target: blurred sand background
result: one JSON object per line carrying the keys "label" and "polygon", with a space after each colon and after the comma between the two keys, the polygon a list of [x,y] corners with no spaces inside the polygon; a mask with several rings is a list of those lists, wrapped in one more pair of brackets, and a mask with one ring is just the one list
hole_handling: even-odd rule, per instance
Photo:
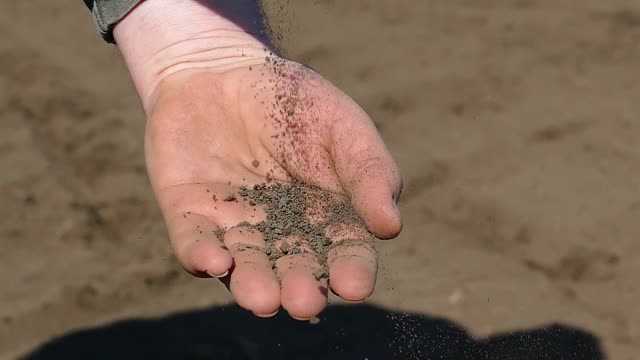
{"label": "blurred sand background", "polygon": [[[446,318],[478,337],[558,323],[588,331],[600,340],[608,359],[640,359],[640,2],[628,0],[453,0],[317,1],[305,0],[269,12],[286,33],[284,43],[288,56],[310,64],[357,100],[373,117],[402,170],[406,183],[401,206],[406,227],[399,239],[381,244],[382,268],[372,304]],[[217,281],[191,278],[173,261],[164,228],[147,182],[142,153],[143,115],[116,48],[101,42],[83,2],[11,1],[0,4],[0,300],[0,358],[12,358],[71,331],[129,318],[152,317],[228,303],[231,298]]]}

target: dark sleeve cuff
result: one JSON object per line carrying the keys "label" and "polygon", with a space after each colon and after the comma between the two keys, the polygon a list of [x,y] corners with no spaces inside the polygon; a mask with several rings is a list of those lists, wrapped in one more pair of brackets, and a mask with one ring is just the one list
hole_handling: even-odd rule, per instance
{"label": "dark sleeve cuff", "polygon": [[131,10],[143,0],[84,0],[84,2],[92,12],[96,25],[98,31],[105,41],[115,44],[115,40],[113,36],[113,28],[117,22],[124,18]]}

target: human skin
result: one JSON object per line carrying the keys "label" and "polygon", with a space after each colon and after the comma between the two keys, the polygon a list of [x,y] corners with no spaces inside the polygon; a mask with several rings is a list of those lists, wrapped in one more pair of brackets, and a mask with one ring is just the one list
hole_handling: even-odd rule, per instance
{"label": "human skin", "polygon": [[[403,186],[399,171],[370,118],[355,102],[312,69],[278,56],[266,36],[255,0],[154,0],[143,2],[114,27],[114,35],[128,68],[146,115],[145,156],[152,188],[163,214],[176,257],[187,271],[197,276],[218,277],[225,283],[240,306],[263,318],[274,315],[281,306],[295,319],[310,319],[320,313],[327,305],[327,287],[346,301],[360,302],[371,295],[375,285],[377,266],[376,254],[367,241],[370,233],[381,239],[392,239],[400,233],[402,225],[396,204]],[[257,249],[265,245],[261,234],[232,227],[243,221],[255,222],[265,215],[241,202],[212,201],[214,194],[219,199],[240,186],[264,183],[267,170],[274,181],[287,181],[293,178],[348,197],[369,231],[348,225],[347,230],[334,232],[332,240],[352,244],[332,247],[328,259],[330,284],[312,274],[319,261],[309,253],[288,255],[277,261],[275,273],[266,255]],[[220,227],[228,230],[222,240],[213,233]]]}

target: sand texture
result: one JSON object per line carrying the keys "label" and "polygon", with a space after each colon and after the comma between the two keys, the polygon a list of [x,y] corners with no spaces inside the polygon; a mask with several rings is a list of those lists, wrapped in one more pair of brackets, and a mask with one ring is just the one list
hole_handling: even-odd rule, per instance
{"label": "sand texture", "polygon": [[[283,47],[290,58],[309,64],[350,95],[370,114],[401,168],[406,183],[400,203],[405,228],[397,240],[376,242],[382,265],[375,294],[366,305],[343,305],[335,298],[316,326],[290,320],[285,314],[263,321],[233,306],[226,288],[215,280],[190,277],[173,258],[165,229],[148,183],[143,156],[143,114],[117,49],[101,42],[82,2],[4,1],[0,6],[0,353],[2,359],[114,358],[201,359],[540,359],[597,359],[634,360],[640,358],[640,123],[640,5],[637,1],[503,0],[344,0],[303,0],[266,9],[281,30]],[[277,241],[288,224],[259,224]],[[248,187],[245,201],[261,202]],[[306,224],[312,236],[320,225]]]}

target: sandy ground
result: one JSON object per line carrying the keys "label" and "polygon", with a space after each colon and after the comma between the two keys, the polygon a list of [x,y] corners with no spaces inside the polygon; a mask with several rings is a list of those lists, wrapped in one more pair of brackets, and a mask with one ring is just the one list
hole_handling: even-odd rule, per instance
{"label": "sandy ground", "polygon": [[[172,258],[162,222],[148,186],[142,155],[143,116],[116,48],[101,43],[81,2],[3,2],[0,6],[0,318],[0,359],[32,353],[31,358],[73,358],[81,352],[99,348],[104,358],[145,358],[154,351],[157,358],[275,359],[457,358],[521,359],[523,352],[557,354],[544,359],[640,359],[640,221],[640,101],[640,5],[634,0],[458,0],[302,1],[275,12],[274,18],[294,19],[285,22],[287,55],[312,65],[352,96],[371,114],[401,167],[406,184],[401,205],[406,227],[399,239],[381,244],[382,268],[376,293],[367,306],[344,308],[333,304],[318,327],[290,322],[283,316],[260,322],[234,307],[218,307],[231,301],[223,287],[212,280],[195,279],[182,272]],[[559,342],[584,356],[553,353]],[[143,318],[147,321],[121,324],[121,320]]]}

